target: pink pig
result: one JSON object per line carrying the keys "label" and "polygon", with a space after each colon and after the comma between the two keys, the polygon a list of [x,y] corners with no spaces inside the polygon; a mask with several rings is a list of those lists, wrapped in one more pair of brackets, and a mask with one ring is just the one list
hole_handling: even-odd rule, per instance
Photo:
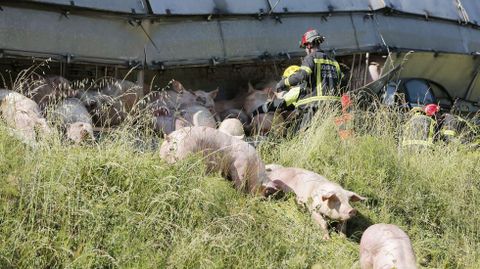
{"label": "pink pig", "polygon": [[271,164],[266,166],[267,175],[271,181],[267,187],[266,196],[277,190],[281,190],[285,192],[294,192],[298,203],[305,206],[311,214],[313,218],[321,227],[325,234],[323,239],[329,239],[328,226],[325,217],[334,220],[340,220],[339,229],[344,235],[346,230],[346,221],[357,214],[357,210],[351,207],[349,203],[367,199],[353,192],[344,189],[339,185],[329,181],[324,177],[318,174],[304,169],[296,168],[289,168],[275,164]]}
{"label": "pink pig", "polygon": [[251,193],[257,193],[261,191],[268,181],[265,171],[265,167],[254,147],[243,141],[213,128],[202,126],[196,127],[186,127],[175,131],[166,137],[160,149],[160,154],[163,159],[170,163],[186,158],[189,154],[202,153],[210,170],[223,172],[222,174],[233,181],[236,188],[240,190],[245,190]]}
{"label": "pink pig", "polygon": [[389,269],[393,268],[400,269],[412,269],[417,268],[415,255],[408,235],[396,225],[388,224],[376,224],[371,226],[363,233],[360,244],[360,264],[362,269]]}

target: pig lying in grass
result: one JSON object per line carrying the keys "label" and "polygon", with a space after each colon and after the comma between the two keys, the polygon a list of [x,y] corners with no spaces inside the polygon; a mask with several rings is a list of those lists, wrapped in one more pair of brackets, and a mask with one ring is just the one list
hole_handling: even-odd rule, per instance
{"label": "pig lying in grass", "polygon": [[415,255],[409,238],[405,232],[395,225],[389,224],[376,224],[371,226],[363,233],[360,244],[360,264],[362,269],[388,269],[392,268],[401,269],[412,269],[417,268]]}
{"label": "pig lying in grass", "polygon": [[160,149],[160,156],[167,162],[172,163],[185,158],[190,154],[195,153],[200,153],[205,159],[209,170],[222,172],[222,174],[233,181],[236,189],[246,191],[250,193],[257,193],[262,190],[262,186],[266,185],[268,178],[266,177],[264,164],[255,149],[247,143],[239,139],[224,133],[216,129],[208,127],[201,126],[199,127],[186,127],[175,131],[166,137]]}
{"label": "pig lying in grass", "polygon": [[75,98],[68,98],[58,104],[52,112],[52,119],[55,123],[60,125],[65,131],[67,137],[71,140],[76,143],[80,143],[86,140],[94,140],[93,132],[92,121],[91,117],[84,105],[79,99]]}
{"label": "pig lying in grass", "polygon": [[24,142],[28,144],[34,143],[38,138],[38,134],[45,136],[50,134],[51,131],[45,119],[41,114],[39,106],[32,100],[21,94],[20,93],[4,89],[0,89],[0,113],[2,118],[8,126],[14,129],[14,133]]}
{"label": "pig lying in grass", "polygon": [[321,227],[325,234],[323,239],[329,239],[328,226],[325,217],[330,219],[340,221],[339,229],[344,235],[346,230],[346,221],[356,215],[357,211],[350,206],[349,202],[361,201],[367,199],[355,193],[344,189],[338,184],[328,181],[325,177],[310,171],[304,169],[285,167],[275,164],[266,165],[267,176],[271,180],[266,190],[266,196],[278,190],[285,192],[294,192],[298,203],[305,206],[311,214],[313,218]]}

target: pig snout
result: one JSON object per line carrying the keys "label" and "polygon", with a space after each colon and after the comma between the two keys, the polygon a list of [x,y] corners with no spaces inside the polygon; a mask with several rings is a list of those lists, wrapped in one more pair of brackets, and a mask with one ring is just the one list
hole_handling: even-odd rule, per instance
{"label": "pig snout", "polygon": [[358,211],[355,209],[350,207],[340,211],[339,218],[342,221],[346,221],[357,215]]}
{"label": "pig snout", "polygon": [[348,213],[349,217],[353,217],[357,215],[358,211],[356,209],[352,209],[348,211]]}
{"label": "pig snout", "polygon": [[268,184],[266,186],[262,186],[263,190],[262,189],[262,194],[264,197],[268,197],[274,194],[280,190],[275,186]]}

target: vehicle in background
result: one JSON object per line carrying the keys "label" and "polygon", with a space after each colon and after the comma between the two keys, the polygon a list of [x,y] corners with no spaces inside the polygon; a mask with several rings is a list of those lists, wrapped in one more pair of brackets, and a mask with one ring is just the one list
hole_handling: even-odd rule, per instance
{"label": "vehicle in background", "polygon": [[453,100],[444,87],[433,81],[421,78],[406,78],[395,81],[391,81],[386,84],[381,93],[381,102],[388,106],[398,106],[407,110],[417,107],[422,107],[428,104],[438,104],[442,111],[450,111],[453,106]]}

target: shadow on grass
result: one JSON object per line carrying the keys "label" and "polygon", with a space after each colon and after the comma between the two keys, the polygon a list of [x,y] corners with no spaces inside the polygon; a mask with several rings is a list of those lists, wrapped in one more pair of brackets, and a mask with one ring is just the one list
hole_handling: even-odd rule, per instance
{"label": "shadow on grass", "polygon": [[374,224],[371,219],[365,216],[359,212],[355,217],[348,221],[347,228],[347,237],[354,241],[360,244],[360,240],[363,233],[368,227]]}

